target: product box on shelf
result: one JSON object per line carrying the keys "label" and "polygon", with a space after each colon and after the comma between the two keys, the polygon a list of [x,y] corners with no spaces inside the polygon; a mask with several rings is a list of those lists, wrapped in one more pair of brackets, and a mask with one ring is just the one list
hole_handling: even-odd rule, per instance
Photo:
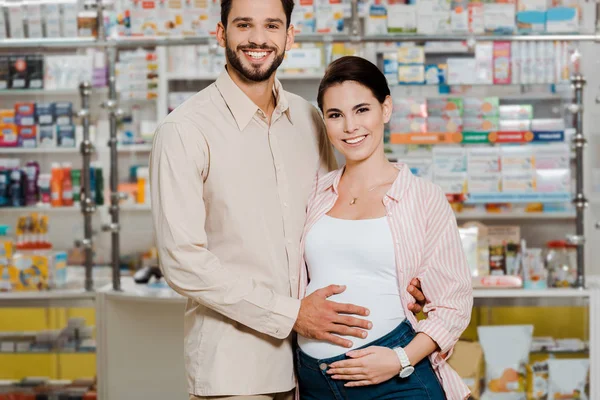
{"label": "product box on shelf", "polygon": [[572,7],[552,7],[547,10],[546,15],[546,31],[549,33],[578,33],[580,27],[579,18],[579,11],[577,5]]}
{"label": "product box on shelf", "polygon": [[408,116],[404,116],[402,117],[393,117],[390,121],[389,125],[391,133],[427,133],[427,119],[422,117]]}
{"label": "product box on shelf", "polygon": [[433,162],[435,173],[467,173],[466,153],[466,149],[461,147],[448,147],[436,146],[433,150]]}
{"label": "product box on shelf", "polygon": [[425,80],[425,68],[423,64],[419,65],[398,65],[398,83],[401,85],[420,85],[424,84]]}
{"label": "product box on shelf", "polygon": [[418,10],[416,4],[407,4],[403,1],[390,0],[394,3],[388,4],[387,15],[388,32],[393,33],[415,33],[417,30],[417,24]]}
{"label": "product box on shelf", "polygon": [[15,124],[15,110],[13,109],[4,109],[0,110],[0,124]]}
{"label": "product box on shelf", "polygon": [[494,84],[494,42],[478,42],[475,47],[475,59],[476,65],[474,73],[475,73],[475,82],[479,84]]}
{"label": "product box on shelf", "polygon": [[55,111],[54,113],[55,106],[54,108],[54,103],[36,103],[35,112],[37,123],[40,125],[50,125],[54,124],[54,117]]}
{"label": "product box on shelf", "polygon": [[571,175],[569,169],[537,169],[535,177],[536,183],[536,191],[542,193],[569,192],[571,188]]}
{"label": "product box on shelf", "polygon": [[56,147],[57,143],[56,138],[56,126],[52,125],[39,125],[39,143],[40,147],[49,148]]}
{"label": "product box on shelf", "polygon": [[500,149],[497,147],[476,147],[467,149],[468,171],[476,172],[482,174],[495,174],[501,172],[500,155]]}
{"label": "product box on shelf", "polygon": [[129,5],[131,29],[131,36],[157,36],[159,28],[158,26],[157,7],[156,0],[129,0]]}
{"label": "product box on shelf", "polygon": [[35,125],[35,103],[15,103],[14,107],[15,111],[15,122],[17,126],[31,126]]}
{"label": "product box on shelf", "polygon": [[397,52],[387,52],[383,54],[383,72],[387,80],[389,86],[394,86],[398,85],[398,56]]}
{"label": "product box on shelf", "polygon": [[28,73],[29,71],[27,65],[26,57],[22,55],[12,55],[9,57],[10,65],[9,69],[10,79],[10,88],[15,89],[26,89],[28,81]]}
{"label": "product box on shelf", "polygon": [[448,172],[447,173],[437,172],[434,171],[434,182],[439,185],[445,194],[462,194],[466,192],[467,186],[467,174],[459,172],[452,173]]}
{"label": "product box on shelf", "polygon": [[75,147],[76,143],[75,131],[75,127],[72,125],[56,125],[57,135],[57,146],[61,148],[70,148]]}
{"label": "product box on shelf", "polygon": [[528,193],[536,191],[536,181],[534,172],[517,173],[513,172],[511,173],[507,173],[503,172],[502,179],[502,192],[509,193]]}
{"label": "product box on shelf", "polygon": [[501,164],[503,173],[521,174],[533,171],[535,166],[534,146],[505,146],[501,148]]}
{"label": "product box on shelf", "polygon": [[516,18],[518,30],[522,32],[544,32],[546,28],[546,13],[548,6],[548,2],[545,0],[518,0]]}
{"label": "product box on shelf", "polygon": [[472,85],[482,83],[478,80],[476,72],[477,68],[477,60],[474,58],[448,58],[447,62],[448,66],[448,85]]}
{"label": "product box on shelf", "polygon": [[17,126],[13,124],[0,124],[0,147],[16,147],[18,143],[17,130]]}
{"label": "product box on shelf", "polygon": [[[316,22],[315,9],[314,4],[306,5],[296,4],[293,11],[292,16],[292,24],[295,28],[295,32],[299,34],[302,33],[306,34],[315,33],[316,29]],[[385,22],[385,11],[384,13],[383,18]]]}
{"label": "product box on shelf", "polygon": [[453,0],[451,5],[450,22],[450,28],[452,32],[479,34],[484,33],[483,4],[484,3],[477,1]]}
{"label": "product box on shelf", "polygon": [[399,46],[397,53],[398,55],[397,59],[399,64],[424,64],[425,60],[425,52],[423,46]]}
{"label": "product box on shelf", "polygon": [[450,22],[451,14],[451,5],[450,1],[442,0],[419,0],[417,3],[417,32],[421,34],[438,34],[451,32],[451,26]]}
{"label": "product box on shelf", "polygon": [[42,5],[43,14],[45,25],[45,36],[49,38],[54,38],[61,37],[61,18],[60,7],[58,3],[44,2]]}
{"label": "product box on shelf", "polygon": [[510,84],[512,80],[511,79],[511,46],[510,42],[494,42],[493,46],[494,78],[494,84]]}
{"label": "product box on shelf", "polygon": [[469,173],[467,177],[467,193],[501,193],[501,185],[502,177],[500,173],[487,173],[483,174],[479,173]]}
{"label": "product box on shelf", "polygon": [[507,120],[531,120],[533,117],[533,105],[501,105],[499,108],[499,115],[500,119]]}
{"label": "product box on shelf", "polygon": [[430,85],[443,85],[447,83],[447,64],[431,64],[425,66],[425,84]]}
{"label": "product box on shelf", "polygon": [[208,25],[209,19],[209,14],[208,3],[201,0],[183,0],[183,34],[189,36],[208,36],[213,28]]}
{"label": "product box on shelf", "polygon": [[535,165],[536,169],[567,169],[570,165],[570,146],[566,143],[562,143],[558,144],[549,144],[542,146],[536,146],[532,148],[535,156]]}
{"label": "product box on shelf", "polygon": [[37,125],[31,126],[18,126],[18,147],[29,148],[33,148],[37,147]]}
{"label": "product box on shelf", "polygon": [[63,0],[59,1],[61,8],[62,15],[61,22],[61,28],[62,36],[70,38],[77,37],[78,33],[78,19],[79,5],[77,0]]}
{"label": "product box on shelf", "polygon": [[40,2],[27,1],[23,4],[25,4],[25,9],[27,17],[27,38],[39,38],[43,37],[42,20],[42,6]]}
{"label": "product box on shelf", "polygon": [[517,255],[521,239],[519,226],[488,226],[487,234],[489,243],[490,275],[508,275],[513,276],[518,275],[519,263]]}
{"label": "product box on shelf", "polygon": [[463,117],[463,132],[496,132],[499,128],[499,120],[495,117]]}
{"label": "product box on shelf", "polygon": [[508,34],[513,33],[516,27],[516,6],[514,0],[502,2],[486,2],[483,6],[483,13],[484,27],[486,32],[493,33]]}
{"label": "product box on shelf", "polygon": [[24,27],[25,11],[21,2],[7,2],[2,5],[6,8],[6,10],[8,17],[8,23],[9,27],[10,37],[14,39],[21,39],[25,38],[25,31]]}
{"label": "product box on shelf", "polygon": [[490,117],[497,117],[499,114],[499,97],[474,98],[476,97],[464,97],[463,100],[463,117],[479,117],[483,118]]}
{"label": "product box on shelf", "polygon": [[36,54],[32,55],[26,55],[27,71],[27,88],[32,89],[42,89],[44,86],[44,56],[40,54]]}
{"label": "product box on shelf", "polygon": [[397,118],[410,116],[421,117],[425,118],[428,114],[427,109],[427,105],[426,100],[422,99],[409,98],[402,96],[398,97],[393,94],[393,107],[392,118]]}
{"label": "product box on shelf", "polygon": [[427,107],[428,115],[434,117],[461,117],[463,114],[463,98],[431,98],[427,100]]}
{"label": "product box on shelf", "polygon": [[427,132],[436,133],[451,133],[462,132],[463,128],[463,123],[462,118],[458,117],[433,117],[431,116],[427,118]]}
{"label": "product box on shelf", "polygon": [[530,131],[531,127],[531,120],[504,120],[500,119],[499,122],[499,132],[523,132]]}
{"label": "product box on shelf", "polygon": [[54,109],[55,121],[57,125],[62,126],[68,126],[72,125],[73,106],[71,102],[55,102],[54,105]]}
{"label": "product box on shelf", "polygon": [[4,90],[9,88],[11,83],[10,58],[9,56],[4,56],[0,55],[0,90]]}
{"label": "product box on shelf", "polygon": [[[66,284],[66,276],[67,256],[66,252],[40,251],[25,251],[16,253],[13,257],[9,265],[7,275],[12,285],[12,289],[16,291],[21,291],[44,290],[60,287]],[[4,279],[4,273],[0,279]]]}
{"label": "product box on shelf", "polygon": [[448,360],[448,364],[455,370],[467,385],[471,392],[471,396],[476,400],[480,398],[482,389],[481,384],[483,367],[484,363],[483,350],[478,342],[470,342],[461,340],[456,343],[453,353]]}
{"label": "product box on shelf", "polygon": [[325,1],[324,4],[317,4],[316,9],[316,31],[319,33],[341,33],[344,29],[344,9],[342,4],[336,3],[333,1]]}

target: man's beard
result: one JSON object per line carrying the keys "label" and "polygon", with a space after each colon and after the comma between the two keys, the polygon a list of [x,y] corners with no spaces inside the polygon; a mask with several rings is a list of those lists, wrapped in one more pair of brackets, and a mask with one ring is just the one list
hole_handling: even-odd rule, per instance
{"label": "man's beard", "polygon": [[242,47],[238,47],[238,51],[251,50],[267,50],[275,54],[275,58],[271,65],[266,70],[262,70],[263,65],[258,68],[249,68],[244,65],[236,52],[227,45],[226,48],[227,64],[237,70],[242,77],[249,81],[256,82],[262,82],[268,80],[283,62],[285,55],[285,51],[278,55],[277,53],[277,49],[272,47],[252,45]]}

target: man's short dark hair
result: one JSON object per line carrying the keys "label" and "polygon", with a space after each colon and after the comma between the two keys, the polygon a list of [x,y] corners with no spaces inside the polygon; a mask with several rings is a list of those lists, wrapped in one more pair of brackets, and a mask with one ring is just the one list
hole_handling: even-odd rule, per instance
{"label": "man's short dark hair", "polygon": [[[227,22],[231,9],[233,0],[221,0],[221,21],[224,27],[227,28]],[[281,2],[285,12],[287,21],[286,22],[286,27],[289,28],[291,21],[291,17],[294,6],[294,0],[281,0]]]}

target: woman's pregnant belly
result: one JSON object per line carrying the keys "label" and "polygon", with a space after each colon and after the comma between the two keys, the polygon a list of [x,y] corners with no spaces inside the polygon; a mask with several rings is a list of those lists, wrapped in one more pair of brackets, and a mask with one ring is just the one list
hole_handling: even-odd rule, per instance
{"label": "woman's pregnant belly", "polygon": [[[328,300],[339,303],[351,304],[367,308],[370,312],[369,317],[358,317],[371,321],[373,325],[372,329],[367,331],[367,337],[363,339],[350,336],[340,336],[350,341],[354,344],[351,349],[325,342],[308,338],[298,335],[298,344],[301,350],[309,356],[318,359],[330,358],[346,353],[350,350],[364,346],[375,340],[384,336],[395,329],[405,318],[404,312],[398,290],[394,282],[382,287],[381,282],[377,285],[370,285],[366,282],[359,284],[355,282],[346,284],[347,288],[343,293],[332,296]],[[307,289],[307,296],[319,289],[328,285],[320,285],[316,282],[311,282]]]}

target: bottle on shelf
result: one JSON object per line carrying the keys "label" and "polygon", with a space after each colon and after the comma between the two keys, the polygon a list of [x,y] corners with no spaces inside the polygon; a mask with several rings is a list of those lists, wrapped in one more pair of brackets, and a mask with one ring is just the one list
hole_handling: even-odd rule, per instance
{"label": "bottle on shelf", "polygon": [[39,191],[38,184],[38,180],[40,172],[40,168],[39,164],[35,161],[29,161],[26,165],[24,171],[26,179],[26,185],[24,189],[25,197],[25,202],[26,206],[35,206],[38,201],[38,195]]}
{"label": "bottle on shelf", "polygon": [[40,201],[40,205],[44,207],[50,207],[51,205],[52,194],[51,193],[51,182],[52,178],[51,174],[40,174],[38,180],[38,184]]}
{"label": "bottle on shelf", "polygon": [[60,207],[63,205],[62,180],[62,171],[61,167],[59,163],[52,163],[51,170],[51,203],[52,207]]}
{"label": "bottle on shelf", "polygon": [[71,170],[72,190],[73,196],[73,200],[75,204],[79,204],[80,203],[81,195],[81,170]]}
{"label": "bottle on shelf", "polygon": [[72,177],[71,173],[72,167],[71,163],[64,163],[62,171],[62,192],[63,206],[67,206],[70,207],[74,205],[74,199],[73,188]]}

